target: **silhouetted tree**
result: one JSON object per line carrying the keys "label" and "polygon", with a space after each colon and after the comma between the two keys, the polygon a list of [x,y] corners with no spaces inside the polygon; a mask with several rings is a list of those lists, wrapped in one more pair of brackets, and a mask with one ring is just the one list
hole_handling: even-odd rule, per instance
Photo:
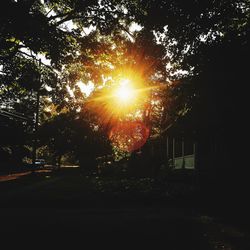
{"label": "silhouetted tree", "polygon": [[93,126],[90,120],[87,120],[82,114],[78,113],[72,111],[72,112],[63,113],[51,119],[44,123],[39,132],[40,144],[43,145],[48,145],[49,150],[53,153],[56,160],[59,165],[61,164],[58,161],[61,157],[67,153],[74,155],[76,160],[85,171],[90,172],[94,171],[96,164],[96,157],[101,156],[111,153],[111,147],[108,142],[107,138],[100,128]]}

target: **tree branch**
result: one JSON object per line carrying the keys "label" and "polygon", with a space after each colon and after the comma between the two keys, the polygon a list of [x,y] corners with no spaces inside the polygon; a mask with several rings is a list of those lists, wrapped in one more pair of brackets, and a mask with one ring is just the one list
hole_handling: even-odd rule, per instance
{"label": "tree branch", "polygon": [[133,38],[131,39],[135,39],[135,37],[130,31],[120,24],[119,23],[119,28],[120,28],[125,32],[131,37]]}
{"label": "tree branch", "polygon": [[37,61],[38,62],[39,62],[44,66],[48,68],[54,72],[53,68],[50,66],[46,64],[45,64],[41,61],[39,60],[41,59],[37,59],[36,56],[28,54],[29,53],[24,52],[19,50],[18,53],[20,53],[29,57]]}
{"label": "tree branch", "polygon": [[54,9],[54,5],[45,15],[46,16],[48,16],[50,12]]}
{"label": "tree branch", "polygon": [[49,17],[48,20],[49,21],[53,20],[57,18],[61,18],[66,17],[74,13],[76,11],[72,10],[66,13],[60,13],[56,15],[52,16]]}
{"label": "tree branch", "polygon": [[75,15],[76,16],[72,15],[70,15],[62,19],[55,24],[55,26],[58,26],[65,22],[75,19],[80,18],[82,17],[78,15],[79,16]]}
{"label": "tree branch", "polygon": [[12,51],[10,51],[8,55],[2,56],[0,56],[0,60],[6,60],[10,59],[16,55],[17,52],[18,54],[19,49],[25,47],[21,45],[18,45],[14,47]]}

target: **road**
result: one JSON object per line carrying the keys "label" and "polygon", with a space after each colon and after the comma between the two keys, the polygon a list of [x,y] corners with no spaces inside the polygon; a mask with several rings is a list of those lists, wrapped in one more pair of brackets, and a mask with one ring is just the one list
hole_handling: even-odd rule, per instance
{"label": "road", "polygon": [[[47,165],[43,168],[37,168],[33,170],[29,168],[30,169],[24,170],[25,169],[13,171],[9,173],[1,173],[0,171],[0,182],[11,181],[11,180],[15,180],[20,178],[31,174],[35,172],[36,173],[49,173],[57,169],[57,167],[52,165]],[[60,167],[63,168],[79,168],[79,166],[77,165],[64,165]]]}
{"label": "road", "polygon": [[4,174],[0,175],[0,182],[10,181],[12,180],[16,180],[25,176],[27,176],[33,173],[33,172],[40,173],[38,172],[43,173],[48,173],[52,171],[51,169],[37,169],[33,171],[29,170],[30,171],[20,171],[7,174]]}

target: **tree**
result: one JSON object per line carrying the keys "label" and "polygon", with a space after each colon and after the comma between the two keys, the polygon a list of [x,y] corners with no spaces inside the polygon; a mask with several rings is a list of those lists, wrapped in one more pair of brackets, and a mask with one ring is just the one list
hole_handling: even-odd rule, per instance
{"label": "tree", "polygon": [[22,159],[29,156],[29,151],[25,144],[27,143],[28,139],[27,127],[31,126],[30,125],[30,121],[26,117],[19,113],[14,112],[10,112],[0,108],[0,148],[1,166],[1,170],[8,170],[22,167]]}
{"label": "tree", "polygon": [[[123,68],[134,68],[146,84],[165,86],[164,90],[153,89],[151,99],[149,98],[152,131],[159,134],[163,131],[180,116],[191,110],[199,110],[197,117],[204,117],[204,109],[208,113],[218,112],[211,133],[216,131],[219,123],[220,130],[226,125],[231,113],[224,116],[225,105],[234,95],[234,85],[230,84],[230,89],[225,84],[226,82],[218,68],[230,69],[230,73],[236,70],[237,74],[228,74],[229,83],[238,75],[243,80],[247,79],[239,71],[246,66],[242,63],[233,66],[220,58],[229,55],[235,60],[239,60],[237,53],[231,52],[237,50],[243,56],[248,50],[249,26],[249,1],[245,0],[238,1],[228,0],[199,2],[194,0],[186,1],[163,0],[157,1],[153,0],[147,1],[142,0],[124,1],[81,1],[75,0],[63,1],[59,0],[37,1],[10,1],[1,14],[0,63],[2,67],[0,96],[6,101],[7,94],[19,100],[21,95],[26,96],[33,92],[51,87],[52,91],[46,94],[51,96],[54,104],[59,111],[66,106],[70,110],[78,109],[85,110],[86,98],[75,85],[80,80],[87,84],[90,80],[97,86],[105,82],[106,86],[112,85]],[[223,84],[214,87],[210,84],[214,79],[209,78],[214,71]],[[42,55],[51,60],[49,65],[38,66],[37,61]],[[200,122],[196,121],[201,132],[201,138],[205,133],[205,122]],[[142,28],[134,33],[130,28],[133,23],[139,24]],[[35,80],[38,73],[42,75],[42,85]],[[217,106],[210,104],[215,92],[217,96],[216,100]],[[72,96],[67,96],[66,85],[74,92]],[[241,107],[239,103],[230,108],[237,110]],[[212,94],[210,99],[206,97],[206,93]],[[227,132],[231,129],[227,125]],[[198,101],[197,109],[194,107]],[[64,25],[70,24],[71,28]],[[108,79],[111,74],[112,80]]]}
{"label": "tree", "polygon": [[95,127],[84,115],[78,112],[72,111],[68,112],[62,113],[46,121],[41,128],[39,132],[40,145],[47,145],[50,152],[54,155],[54,160],[60,167],[60,161],[63,155],[70,153],[74,155],[75,159],[86,172],[92,172],[96,166],[96,158],[102,156],[111,152],[111,148],[107,140],[107,138],[100,128]]}
{"label": "tree", "polygon": [[[59,71],[73,60],[79,51],[78,40],[82,39],[84,30],[83,27],[95,26],[102,34],[106,34],[116,32],[126,24],[119,21],[125,16],[123,9],[114,6],[109,1],[79,1],[75,0],[67,1],[40,1],[29,0],[25,1],[10,1],[1,9],[0,50],[1,79],[0,92],[0,99],[4,106],[8,105],[11,108],[18,109],[22,106],[14,105],[15,102],[27,103],[26,112],[33,116],[35,112],[36,100],[37,93],[44,95],[50,96],[55,104],[64,104],[59,101],[63,99],[66,91],[63,80]],[[41,67],[39,63],[41,57],[51,61],[49,64],[42,63]],[[90,39],[85,39],[86,47],[94,46]],[[71,30],[63,24],[70,22],[75,25]],[[48,89],[52,90],[46,93],[44,92]],[[127,18],[126,22],[130,22]]]}

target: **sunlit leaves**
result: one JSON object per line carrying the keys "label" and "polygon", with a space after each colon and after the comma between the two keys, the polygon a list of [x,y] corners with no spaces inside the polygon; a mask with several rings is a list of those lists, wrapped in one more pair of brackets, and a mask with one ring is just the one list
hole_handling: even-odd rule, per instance
{"label": "sunlit leaves", "polygon": [[149,128],[148,128],[141,122],[137,121],[127,121],[123,122],[120,122],[113,126],[109,134],[109,139],[110,139],[113,146],[122,151],[127,152],[131,152],[140,149],[145,143],[148,138],[149,134]]}

